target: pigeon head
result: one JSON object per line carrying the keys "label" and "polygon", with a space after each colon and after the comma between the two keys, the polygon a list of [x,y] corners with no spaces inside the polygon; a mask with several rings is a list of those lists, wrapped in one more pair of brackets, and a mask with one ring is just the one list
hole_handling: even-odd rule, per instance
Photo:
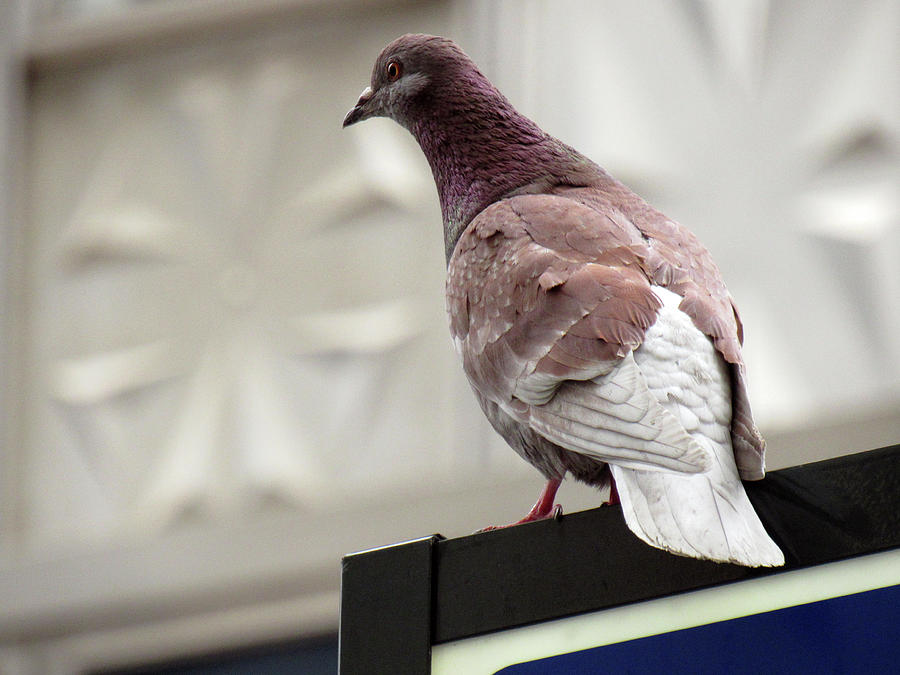
{"label": "pigeon head", "polygon": [[343,127],[376,116],[391,118],[410,131],[421,147],[431,167],[440,200],[444,224],[445,246],[448,260],[461,233],[476,214],[495,201],[509,195],[542,191],[556,184],[590,185],[602,170],[575,150],[543,132],[534,122],[519,113],[480,71],[472,60],[451,40],[433,35],[409,34],[398,38],[386,46],[375,62],[370,83],[343,121]]}
{"label": "pigeon head", "polygon": [[356,105],[348,112],[343,122],[344,127],[372,117],[388,117],[408,128],[412,112],[423,108],[426,104],[424,99],[441,87],[451,86],[453,74],[476,68],[466,55],[450,40],[437,36],[417,34],[408,34],[398,38],[385,47],[377,59],[373,69],[370,86],[363,91]]}

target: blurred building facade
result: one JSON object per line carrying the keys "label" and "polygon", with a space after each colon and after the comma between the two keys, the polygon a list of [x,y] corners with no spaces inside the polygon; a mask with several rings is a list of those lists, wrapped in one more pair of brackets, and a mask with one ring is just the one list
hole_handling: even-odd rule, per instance
{"label": "blurred building facade", "polygon": [[[340,554],[437,532],[453,536],[522,515],[541,480],[492,434],[477,409],[452,353],[444,319],[442,236],[429,169],[405,131],[382,119],[342,132],[339,121],[365,85],[380,47],[403,32],[436,32],[456,38],[515,104],[549,131],[587,153],[661,209],[692,228],[713,252],[743,313],[753,403],[775,468],[895,443],[900,435],[900,266],[900,6],[888,0],[851,3],[814,1],[561,2],[226,0],[15,0],[0,9],[3,76],[0,105],[2,251],[2,452],[0,456],[0,673],[78,673],[336,631]],[[561,496],[568,511],[600,502],[590,491],[567,486]]]}

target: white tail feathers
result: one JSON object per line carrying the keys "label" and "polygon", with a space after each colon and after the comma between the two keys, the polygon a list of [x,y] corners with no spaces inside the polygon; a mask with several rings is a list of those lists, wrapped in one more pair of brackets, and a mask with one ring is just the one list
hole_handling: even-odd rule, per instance
{"label": "white tail feathers", "polygon": [[611,465],[626,522],[630,529],[648,544],[677,554],[751,566],[779,566],[784,564],[784,555],[766,532],[748,499],[735,470],[733,474],[727,467],[716,467],[704,474],[680,475],[655,471],[640,471]]}
{"label": "white tail feathers", "polygon": [[647,332],[644,343],[634,354],[636,363],[651,392],[663,407],[677,419],[684,430],[711,458],[708,467],[703,473],[685,474],[638,470],[610,462],[627,525],[636,535],[653,546],[678,554],[752,566],[778,566],[784,564],[784,555],[766,532],[745,492],[737,470],[731,439],[732,401],[729,369],[708,338],[693,325],[689,317],[678,309],[681,298],[667,289],[655,288],[664,305],[655,324]]}

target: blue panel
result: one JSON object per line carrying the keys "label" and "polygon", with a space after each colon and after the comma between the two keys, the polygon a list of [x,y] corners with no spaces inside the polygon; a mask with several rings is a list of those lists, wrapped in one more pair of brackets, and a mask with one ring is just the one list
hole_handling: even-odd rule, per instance
{"label": "blue panel", "polygon": [[618,673],[716,674],[803,673],[879,673],[900,672],[900,585],[870,591],[605,646],[510,666],[497,672],[506,675],[592,675],[605,672]]}

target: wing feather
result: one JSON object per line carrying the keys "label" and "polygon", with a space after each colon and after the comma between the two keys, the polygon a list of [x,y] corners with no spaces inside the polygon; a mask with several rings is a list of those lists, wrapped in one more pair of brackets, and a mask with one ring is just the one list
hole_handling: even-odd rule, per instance
{"label": "wing feather", "polygon": [[548,439],[562,446],[588,455],[601,461],[650,470],[666,470],[690,473],[705,471],[709,466],[709,459],[705,450],[694,441],[677,419],[660,405],[650,391],[630,352],[611,373],[586,382],[566,382],[547,403],[529,408],[528,424]]}
{"label": "wing feather", "polygon": [[708,458],[675,417],[656,402],[630,353],[641,344],[661,305],[640,262],[647,251],[644,242],[623,229],[610,226],[615,222],[580,204],[549,195],[525,195],[498,202],[479,214],[462,235],[449,265],[447,296],[453,334],[463,359],[463,365],[475,389],[515,419],[562,448],[602,461],[648,470],[697,472],[706,470]]}

